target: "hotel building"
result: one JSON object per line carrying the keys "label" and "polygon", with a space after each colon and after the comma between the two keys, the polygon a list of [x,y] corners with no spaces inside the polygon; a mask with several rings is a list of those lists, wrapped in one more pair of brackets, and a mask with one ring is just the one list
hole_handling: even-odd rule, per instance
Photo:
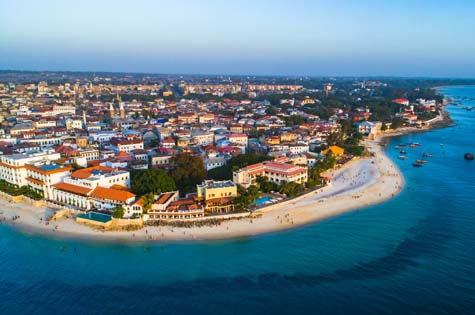
{"label": "hotel building", "polygon": [[237,188],[236,184],[231,181],[221,181],[205,180],[201,185],[197,185],[197,200],[201,201],[204,204],[206,213],[224,213],[234,211],[234,206],[233,201],[236,196],[237,198]]}
{"label": "hotel building", "polygon": [[258,176],[266,176],[270,181],[280,185],[284,182],[295,182],[301,184],[305,184],[308,179],[308,168],[306,167],[272,161],[266,161],[266,162],[254,164],[233,172],[233,182],[247,188],[253,184]]}

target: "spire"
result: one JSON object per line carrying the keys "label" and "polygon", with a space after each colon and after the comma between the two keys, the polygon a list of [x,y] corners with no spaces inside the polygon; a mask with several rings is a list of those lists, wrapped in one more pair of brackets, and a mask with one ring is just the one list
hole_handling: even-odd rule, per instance
{"label": "spire", "polygon": [[113,103],[110,104],[109,113],[110,117],[113,118],[115,117],[115,110],[113,104]]}

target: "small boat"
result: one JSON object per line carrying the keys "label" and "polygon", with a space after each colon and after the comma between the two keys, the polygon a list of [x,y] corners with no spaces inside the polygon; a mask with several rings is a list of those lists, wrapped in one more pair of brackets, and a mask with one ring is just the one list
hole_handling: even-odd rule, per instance
{"label": "small boat", "polygon": [[412,164],[414,167],[421,167],[425,164],[421,163],[418,163],[416,162]]}
{"label": "small boat", "polygon": [[423,164],[424,164],[428,161],[422,159],[418,159],[417,161],[416,159],[416,163]]}
{"label": "small boat", "polygon": [[399,158],[398,159],[402,160],[406,160],[409,158],[407,156],[401,155],[397,157]]}
{"label": "small boat", "polygon": [[432,157],[433,155],[429,153],[425,152],[422,154],[422,157]]}
{"label": "small boat", "polygon": [[407,145],[403,143],[401,143],[397,146],[401,147],[405,147]]}
{"label": "small boat", "polygon": [[420,144],[418,143],[413,143],[408,146],[411,148],[416,148],[420,146]]}
{"label": "small boat", "polygon": [[402,151],[401,149],[400,154],[407,154],[407,151],[403,150]]}

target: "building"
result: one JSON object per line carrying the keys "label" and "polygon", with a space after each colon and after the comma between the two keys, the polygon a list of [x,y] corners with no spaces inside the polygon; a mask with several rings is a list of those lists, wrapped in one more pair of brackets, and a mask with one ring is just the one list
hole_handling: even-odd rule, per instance
{"label": "building", "polygon": [[26,186],[28,183],[26,179],[29,176],[27,170],[27,165],[41,164],[45,164],[51,161],[57,160],[60,158],[60,154],[53,151],[45,151],[41,152],[35,151],[31,151],[26,153],[0,156],[0,179],[4,180],[9,183],[21,187]]}
{"label": "building", "polygon": [[238,134],[233,134],[229,135],[229,141],[234,145],[238,145],[242,146],[247,147],[248,143],[248,137],[246,134],[240,133]]}
{"label": "building", "polygon": [[120,170],[113,168],[101,166],[92,167],[81,169],[74,172],[68,177],[64,179],[64,182],[67,183],[84,187],[92,189],[99,186],[108,188],[114,186],[119,186],[127,188],[130,188],[130,175],[128,171]]}
{"label": "building", "polygon": [[197,198],[204,206],[205,212],[210,214],[215,213],[224,213],[234,211],[234,206],[233,202],[235,197],[237,197],[237,188],[236,184],[231,181],[221,181],[205,180],[201,185],[197,185]]}
{"label": "building", "polygon": [[62,182],[64,178],[70,175],[72,168],[70,167],[65,167],[52,163],[46,164],[29,164],[25,165],[27,176],[26,178],[27,186],[32,190],[42,194],[44,199],[53,199],[53,185]]}
{"label": "building", "polygon": [[331,146],[327,149],[322,151],[322,154],[325,155],[329,153],[330,152],[335,156],[339,157],[343,155],[344,153],[344,149],[340,147],[336,146]]}
{"label": "building", "polygon": [[84,158],[88,161],[95,160],[99,159],[100,153],[99,155],[99,150],[95,149],[87,149],[83,150],[78,150],[77,154],[78,154],[79,157],[83,157]]}
{"label": "building", "polygon": [[140,149],[144,149],[144,145],[143,140],[137,139],[132,139],[130,140],[126,139],[122,139],[114,138],[110,140],[110,149],[116,152],[125,151],[123,152],[129,153],[135,150]]}
{"label": "building", "polygon": [[204,216],[204,208],[196,203],[193,199],[187,198],[183,199],[179,199],[179,191],[169,192],[163,193],[157,196],[156,200],[149,210],[148,209],[146,220],[173,220],[192,219],[202,217]]}
{"label": "building", "polygon": [[305,184],[308,180],[308,169],[307,167],[273,161],[268,161],[260,163],[254,164],[233,172],[233,182],[246,188],[255,183],[257,177],[262,176],[267,177],[269,181],[273,182],[279,185],[285,182],[295,182],[301,184]]}
{"label": "building", "polygon": [[207,171],[223,166],[227,163],[226,162],[225,158],[221,157],[209,157],[204,159],[204,165]]}

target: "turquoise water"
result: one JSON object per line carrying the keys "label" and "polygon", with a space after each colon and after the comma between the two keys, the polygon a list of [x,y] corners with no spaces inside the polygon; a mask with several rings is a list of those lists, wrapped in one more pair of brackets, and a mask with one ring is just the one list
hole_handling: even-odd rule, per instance
{"label": "turquoise water", "polygon": [[[386,203],[346,214],[320,223],[289,231],[234,240],[195,243],[133,244],[104,244],[81,241],[59,240],[23,234],[0,224],[0,314],[235,314],[475,314],[475,163],[463,160],[463,153],[475,150],[475,113],[451,106],[449,110],[458,125],[454,127],[395,139],[387,150],[404,174],[407,186],[400,195]],[[414,149],[407,148],[409,160],[397,160],[399,153],[393,146],[402,143],[419,142],[422,147]],[[475,97],[475,87],[457,88],[444,89],[445,94]],[[420,157],[423,152],[433,153],[423,168],[412,168],[412,162]],[[475,106],[474,101],[466,101],[466,105]]]}
{"label": "turquoise water", "polygon": [[91,211],[83,214],[79,214],[78,217],[82,218],[96,221],[105,223],[110,221],[112,220],[112,216],[110,215],[104,214],[97,212]]}
{"label": "turquoise water", "polygon": [[268,196],[263,196],[259,198],[255,201],[255,205],[259,206],[263,204],[268,201],[272,200],[272,197]]}

